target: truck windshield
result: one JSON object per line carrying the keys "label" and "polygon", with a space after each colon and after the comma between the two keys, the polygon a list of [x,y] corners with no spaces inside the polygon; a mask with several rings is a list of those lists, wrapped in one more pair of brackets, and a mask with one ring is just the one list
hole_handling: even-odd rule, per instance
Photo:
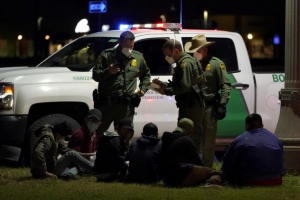
{"label": "truck windshield", "polygon": [[115,47],[118,43],[118,38],[102,37],[86,37],[84,38],[80,38],[70,43],[59,50],[38,65],[38,67],[50,67],[54,66],[63,67],[67,67],[72,70],[77,71],[82,71],[82,69],[86,69],[91,68],[102,51],[106,49]]}

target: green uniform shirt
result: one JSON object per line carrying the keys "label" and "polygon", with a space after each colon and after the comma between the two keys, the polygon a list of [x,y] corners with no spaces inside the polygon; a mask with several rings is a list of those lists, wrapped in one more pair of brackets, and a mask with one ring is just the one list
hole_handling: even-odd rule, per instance
{"label": "green uniform shirt", "polygon": [[[221,90],[221,99],[220,104],[227,104],[230,98],[231,85],[224,62],[219,59],[215,57],[209,56],[207,56],[201,63],[203,68],[206,79],[206,87],[205,91],[209,97],[213,97],[213,94],[215,94]],[[204,99],[208,101],[211,99]]]}
{"label": "green uniform shirt", "polygon": [[[174,72],[172,80],[173,84],[162,83],[166,85],[167,85],[165,92],[167,96],[186,94],[184,93],[188,93],[191,91],[191,87],[194,83],[194,79],[200,76],[203,83],[205,81],[203,76],[201,76],[203,72],[202,71],[200,64],[197,60],[185,52],[184,52],[180,58],[176,63],[176,67],[174,68]],[[201,72],[198,71],[201,70]]]}
{"label": "green uniform shirt", "polygon": [[[96,64],[93,69],[93,79],[99,83],[98,88],[98,94],[106,96],[120,96],[126,93],[126,88],[129,94],[133,94],[137,87],[137,78],[141,79],[140,80],[140,89],[145,92],[147,91],[147,87],[150,83],[150,71],[141,53],[137,51],[132,51],[131,56],[127,57],[120,51],[119,47],[115,48],[107,49],[101,53],[97,59]],[[119,73],[113,74],[109,74],[109,65],[117,62],[121,71]],[[125,78],[126,82],[124,87],[124,70],[125,72]]]}

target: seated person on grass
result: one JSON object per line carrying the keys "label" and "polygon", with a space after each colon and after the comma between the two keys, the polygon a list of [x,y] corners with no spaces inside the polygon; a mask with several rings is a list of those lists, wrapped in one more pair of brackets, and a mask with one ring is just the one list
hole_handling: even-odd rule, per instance
{"label": "seated person on grass", "polygon": [[[55,178],[59,177],[67,180],[71,179],[75,179],[75,176],[78,170],[73,171],[74,167],[78,166],[86,170],[92,170],[93,163],[87,160],[76,152],[68,148],[64,142],[65,137],[71,134],[71,127],[69,123],[65,121],[61,121],[63,122],[58,123],[52,127],[51,125],[45,125],[39,128],[36,132],[37,139],[35,140],[31,154],[31,173],[34,178]],[[57,159],[56,155],[62,154],[62,158]]]}
{"label": "seated person on grass", "polygon": [[81,155],[87,159],[91,161],[93,161],[93,159],[96,153],[97,142],[96,133],[97,128],[101,125],[102,114],[100,110],[96,109],[91,109],[84,120],[84,124],[79,128],[75,131],[73,133],[69,141],[68,146],[70,148],[76,151]]}
{"label": "seated person on grass", "polygon": [[246,132],[236,138],[231,144],[224,157],[221,169],[226,175],[226,179],[229,183],[242,186],[243,185],[282,185],[283,163],[283,147],[281,141],[272,133],[263,127],[261,115],[253,113],[246,117],[245,123],[246,127]]}
{"label": "seated person on grass", "polygon": [[126,145],[126,141],[128,141],[133,137],[134,129],[132,121],[130,119],[124,118],[118,122],[115,126],[115,131],[117,132],[112,132],[106,131],[103,136],[99,139],[98,144],[98,150],[97,148],[96,158],[93,169],[94,174],[97,178],[97,182],[110,182],[118,180],[120,181],[124,181],[126,176],[128,166],[125,160],[126,154],[128,148]]}
{"label": "seated person on grass", "polygon": [[210,187],[208,186],[220,187],[223,181],[221,176],[224,174],[220,171],[217,171],[213,169],[208,167],[204,167],[195,145],[192,139],[190,138],[193,132],[194,125],[192,120],[186,118],[182,118],[178,123],[177,128],[172,132],[164,132],[162,136],[162,160],[163,176],[164,182],[167,186],[176,187],[189,187],[197,185],[201,183],[205,183],[205,186]]}
{"label": "seated person on grass", "polygon": [[160,165],[161,145],[161,141],[158,137],[158,129],[156,125],[152,123],[147,123],[143,128],[143,132],[141,137],[132,142],[129,148],[128,158],[129,162],[128,174],[127,178],[127,182],[132,183],[148,184],[157,183],[160,179]]}

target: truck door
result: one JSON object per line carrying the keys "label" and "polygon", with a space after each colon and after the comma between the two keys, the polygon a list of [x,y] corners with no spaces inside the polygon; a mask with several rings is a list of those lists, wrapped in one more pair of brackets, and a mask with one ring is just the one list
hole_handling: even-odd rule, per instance
{"label": "truck door", "polygon": [[[142,99],[140,106],[135,110],[136,114],[134,117],[134,122],[136,130],[142,130],[144,125],[149,122],[153,122],[157,125],[159,129],[159,133],[166,131],[172,131],[176,128],[178,114],[178,110],[176,106],[175,100],[173,96],[162,95],[152,90],[148,90]],[[159,80],[168,82],[168,80],[172,80],[172,66],[165,60],[165,56],[162,49],[163,46],[168,39],[173,39],[175,34],[166,32],[165,34],[159,34],[153,35],[149,34],[136,36],[134,49],[142,53],[149,68],[151,73],[151,81],[155,78],[159,78]]]}

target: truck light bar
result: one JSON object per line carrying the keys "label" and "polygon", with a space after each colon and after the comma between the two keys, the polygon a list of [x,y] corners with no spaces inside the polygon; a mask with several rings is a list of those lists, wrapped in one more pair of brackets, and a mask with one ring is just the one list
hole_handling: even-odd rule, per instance
{"label": "truck light bar", "polygon": [[178,23],[158,23],[156,24],[135,24],[131,25],[127,24],[121,24],[119,27],[120,30],[127,30],[144,29],[161,29],[168,30],[166,29],[173,30],[180,30],[182,28],[182,24]]}

